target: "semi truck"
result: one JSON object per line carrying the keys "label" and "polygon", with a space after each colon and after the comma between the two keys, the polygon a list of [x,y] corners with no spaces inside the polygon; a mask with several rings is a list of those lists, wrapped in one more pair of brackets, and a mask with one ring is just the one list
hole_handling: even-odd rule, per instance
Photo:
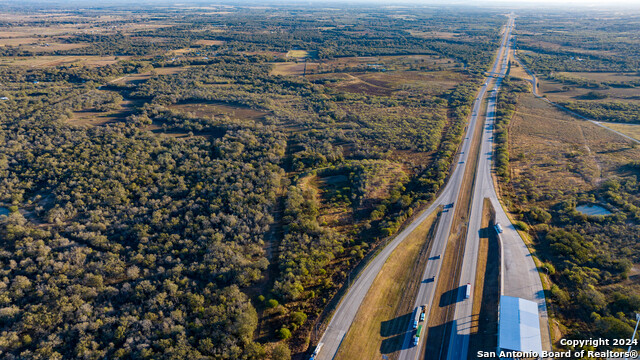
{"label": "semi truck", "polygon": [[311,356],[309,360],[315,360],[317,357],[323,345],[323,343],[319,343]]}
{"label": "semi truck", "polygon": [[414,346],[419,344],[419,340],[423,326],[424,325],[419,325],[416,331],[416,334],[414,338]]}
{"label": "semi truck", "polygon": [[425,304],[420,307],[420,322],[424,321],[426,316],[427,308],[428,310],[428,306],[429,305]]}

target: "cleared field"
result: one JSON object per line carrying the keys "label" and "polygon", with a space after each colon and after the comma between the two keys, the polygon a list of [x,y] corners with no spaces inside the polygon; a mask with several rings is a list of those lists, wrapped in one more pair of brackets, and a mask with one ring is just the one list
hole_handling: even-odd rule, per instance
{"label": "cleared field", "polygon": [[42,39],[33,37],[16,37],[14,38],[0,38],[0,46],[15,46],[29,44],[37,44],[42,42]]}
{"label": "cleared field", "polygon": [[154,74],[159,75],[170,75],[178,73],[184,71],[188,69],[188,67],[165,67],[163,68],[156,68],[152,71],[142,73],[138,74],[133,74],[120,77],[115,79],[110,82],[113,83],[127,83],[125,84],[134,83],[138,83],[143,82],[151,78]]}
{"label": "cleared field", "polygon": [[563,76],[580,78],[585,79],[592,80],[600,82],[608,82],[613,81],[620,82],[633,81],[640,80],[640,76],[637,72],[635,73],[626,73],[604,72],[559,72],[558,74]]}
{"label": "cleared field", "polygon": [[235,106],[213,102],[207,103],[188,103],[178,104],[170,106],[171,109],[187,113],[191,113],[199,117],[218,117],[227,116],[232,118],[256,121],[263,120],[267,113],[265,112],[239,106]]}
{"label": "cleared field", "polygon": [[286,55],[287,57],[296,58],[313,58],[317,57],[317,51],[299,50],[289,50]]}
{"label": "cleared field", "polygon": [[554,194],[546,200],[540,197],[537,202],[550,206],[566,195],[591,191],[606,179],[619,175],[629,159],[636,159],[640,157],[640,149],[633,146],[629,140],[587,121],[578,120],[535,98],[530,94],[523,94],[520,99],[517,110],[511,122],[509,130],[509,144],[511,179],[520,179],[516,184],[516,193],[538,198],[541,194]]}
{"label": "cleared field", "polygon": [[640,125],[634,124],[608,123],[610,122],[600,122],[600,124],[624,134],[636,139],[640,141]]}
{"label": "cleared field", "polygon": [[19,57],[11,58],[0,58],[0,65],[22,66],[39,67],[50,67],[64,65],[74,64],[98,67],[116,63],[121,60],[125,60],[131,58],[130,56],[121,56],[117,59],[113,56],[36,56],[23,58]]}
{"label": "cleared field", "polygon": [[[564,84],[559,81],[538,78],[540,94],[545,95],[551,100],[555,102],[582,100],[589,100],[595,102],[608,102],[615,101],[628,102],[640,104],[640,98],[638,89],[634,88],[617,88],[613,87],[606,89],[599,89],[578,87],[570,84]],[[586,95],[591,92],[602,94],[608,96],[602,99],[591,99]]]}
{"label": "cleared field", "polygon": [[[305,64],[304,62],[298,63],[284,62],[279,62],[277,63],[272,63],[273,67],[271,71],[271,75],[304,75]],[[307,72],[313,71],[318,68],[319,63],[311,63],[307,62],[306,64]]]}
{"label": "cleared field", "polygon": [[138,100],[125,100],[120,103],[121,109],[117,111],[101,112],[91,110],[79,111],[75,111],[72,118],[68,120],[68,123],[76,126],[91,127],[101,126],[122,121],[133,112],[136,106],[142,105],[142,101]]}
{"label": "cleared field", "polygon": [[515,58],[515,53],[516,55],[515,49],[511,49],[509,54],[510,58],[511,66],[509,71],[509,76],[527,81],[531,79],[531,76],[525,71],[523,67],[521,67],[519,63]]}
{"label": "cleared field", "polygon": [[319,74],[308,76],[309,79],[314,80],[318,79],[331,80],[327,86],[346,92],[387,96],[396,91],[401,91],[408,94],[433,95],[437,95],[455,87],[456,85],[465,80],[465,76],[455,72],[447,70],[443,71],[432,71],[428,72],[414,71],[365,72]]}
{"label": "cleared field", "polygon": [[428,236],[435,223],[436,213],[428,218],[406,238],[402,245],[392,253],[376,278],[359,309],[354,322],[344,340],[336,356],[337,360],[364,359],[381,359],[383,354],[388,354],[400,349],[411,314],[402,314],[401,303],[411,276],[414,265],[419,259],[419,255],[428,242]]}
{"label": "cleared field", "polygon": [[219,40],[211,40],[203,39],[195,42],[195,44],[200,45],[211,46],[218,45],[222,45],[226,42],[225,41]]}
{"label": "cleared field", "polygon": [[462,34],[450,32],[436,31],[431,31],[427,32],[421,31],[412,31],[414,30],[408,32],[412,35],[412,36],[424,38],[432,38],[451,39],[459,37]]}

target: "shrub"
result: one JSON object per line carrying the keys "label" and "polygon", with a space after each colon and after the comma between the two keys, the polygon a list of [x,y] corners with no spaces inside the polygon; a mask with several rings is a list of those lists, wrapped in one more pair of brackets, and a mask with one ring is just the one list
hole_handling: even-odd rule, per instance
{"label": "shrub", "polygon": [[279,338],[284,340],[289,339],[292,335],[289,329],[284,327],[277,331],[277,334]]}
{"label": "shrub", "polygon": [[304,312],[300,311],[295,311],[291,316],[291,322],[299,326],[303,324],[307,319],[307,315]]}
{"label": "shrub", "polygon": [[271,299],[267,301],[267,307],[270,308],[275,308],[279,305],[278,301],[274,299]]}

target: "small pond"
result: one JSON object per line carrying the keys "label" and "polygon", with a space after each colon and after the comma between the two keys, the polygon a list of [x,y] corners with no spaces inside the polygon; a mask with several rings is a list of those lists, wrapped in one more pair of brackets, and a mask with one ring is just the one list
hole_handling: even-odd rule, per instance
{"label": "small pond", "polygon": [[0,216],[3,215],[8,215],[10,212],[8,208],[0,206]]}
{"label": "small pond", "polygon": [[584,204],[586,205],[581,205],[576,207],[576,209],[586,215],[592,216],[607,215],[611,215],[612,213],[607,209],[601,206],[593,204]]}

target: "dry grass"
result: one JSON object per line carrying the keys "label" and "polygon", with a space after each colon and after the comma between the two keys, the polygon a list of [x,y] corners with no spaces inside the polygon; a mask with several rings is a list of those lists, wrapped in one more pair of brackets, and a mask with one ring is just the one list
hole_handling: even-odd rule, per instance
{"label": "dry grass", "polygon": [[638,94],[638,90],[634,88],[616,88],[612,87],[608,89],[593,89],[576,87],[569,84],[565,85],[560,82],[556,81],[539,78],[539,89],[541,95],[545,95],[551,100],[555,102],[582,100],[587,93],[594,91],[598,93],[607,94],[609,98],[594,100],[589,100],[595,102],[608,102],[615,101],[628,102],[640,104],[640,97]]}
{"label": "dry grass", "polygon": [[20,66],[39,67],[47,67],[74,64],[83,65],[93,67],[98,67],[116,63],[118,61],[130,58],[129,56],[122,56],[117,59],[113,56],[36,56],[32,57],[27,57],[23,58],[19,57],[13,58],[4,58],[0,59],[0,65]]}
{"label": "dry grass", "polygon": [[510,58],[511,66],[509,75],[514,78],[518,78],[520,79],[530,81],[531,77],[519,64],[519,62],[515,60],[514,53],[515,55],[515,50],[511,49],[509,56]]}
{"label": "dry grass", "polygon": [[328,79],[337,80],[339,81],[327,84],[327,86],[346,92],[377,95],[382,96],[390,96],[393,92],[400,91],[410,93],[418,93],[422,95],[438,95],[454,87],[465,80],[465,76],[459,73],[447,70],[441,71],[423,72],[417,71],[403,71],[378,72],[338,73],[320,74],[308,76],[310,80],[323,79]]}
{"label": "dry grass", "polygon": [[101,112],[91,110],[79,111],[74,112],[72,118],[68,120],[68,123],[72,125],[86,127],[92,127],[101,126],[118,122],[123,120],[133,112],[134,108],[141,105],[143,101],[137,100],[125,100],[120,103],[121,109],[117,111]]}
{"label": "dry grass", "polygon": [[461,35],[458,33],[449,32],[435,31],[430,31],[428,32],[411,30],[409,32],[412,36],[432,39],[430,38],[449,39],[453,39],[458,37]]}
{"label": "dry grass", "polygon": [[428,239],[429,232],[436,218],[436,214],[432,214],[409,235],[404,241],[388,258],[372,285],[359,309],[355,319],[337,354],[335,359],[378,359],[382,358],[381,347],[385,339],[380,332],[383,322],[394,320],[399,306],[404,296],[412,271],[412,266],[407,266],[416,263],[420,250]]}
{"label": "dry grass", "polygon": [[471,321],[470,354],[474,354],[497,346],[498,306],[500,291],[500,278],[499,274],[500,260],[498,255],[499,249],[496,233],[491,228],[495,221],[495,212],[488,198],[483,200],[482,227],[479,243],[477,268],[474,289],[474,298]]}
{"label": "dry grass", "polygon": [[[291,62],[280,62],[271,64],[273,65],[270,75],[304,75],[305,63],[303,62],[297,63]],[[307,72],[317,69],[319,64],[317,63],[312,63],[306,62]]]}
{"label": "dry grass", "polygon": [[218,45],[222,45],[226,42],[225,41],[219,40],[209,40],[203,39],[195,42],[195,44],[199,45],[210,46]]}
{"label": "dry grass", "polygon": [[313,58],[317,57],[317,51],[299,50],[289,50],[286,55],[287,57],[296,58]]}
{"label": "dry grass", "polygon": [[517,185],[516,193],[520,194],[533,191],[540,194],[550,194],[549,200],[540,203],[551,206],[568,194],[587,192],[593,190],[603,181],[620,173],[630,159],[640,158],[640,148],[634,147],[631,141],[589,122],[575,119],[529,94],[523,94],[520,99],[517,110],[509,126],[509,144],[511,177]]}
{"label": "dry grass", "polygon": [[631,73],[607,72],[559,72],[558,74],[563,76],[579,78],[597,81],[600,82],[611,82],[609,81],[623,82],[640,80],[640,76],[637,72]]}
{"label": "dry grass", "polygon": [[634,124],[611,123],[605,122],[600,122],[600,124],[617,131],[626,135],[634,138],[640,141],[640,125]]}
{"label": "dry grass", "polygon": [[244,107],[228,105],[214,102],[205,102],[201,103],[186,103],[173,105],[169,108],[186,113],[191,113],[199,117],[218,117],[227,116],[235,119],[257,121],[263,120],[267,113],[263,111],[256,110]]}

